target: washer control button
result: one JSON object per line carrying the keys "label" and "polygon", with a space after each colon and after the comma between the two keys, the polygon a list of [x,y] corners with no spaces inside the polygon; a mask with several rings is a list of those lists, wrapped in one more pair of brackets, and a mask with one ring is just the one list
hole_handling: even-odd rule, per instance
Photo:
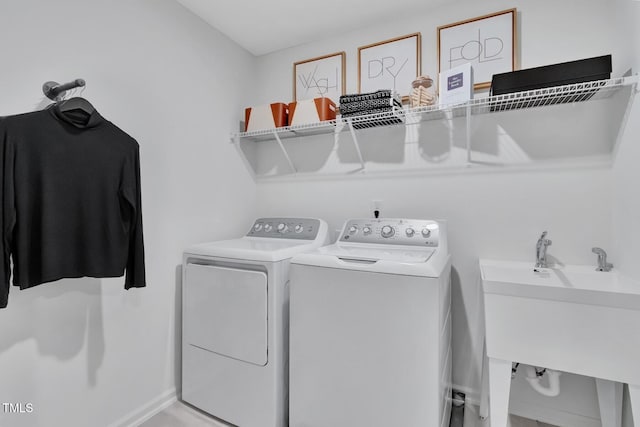
{"label": "washer control button", "polygon": [[282,223],[280,223],[279,225],[278,223],[277,230],[278,232],[283,234],[287,232],[288,231],[288,227],[286,224]]}
{"label": "washer control button", "polygon": [[273,228],[271,224],[265,224],[264,227],[264,231],[266,232],[270,232]]}
{"label": "washer control button", "polygon": [[395,233],[395,231],[393,227],[388,225],[386,225],[382,227],[381,232],[382,237],[387,238],[392,237]]}
{"label": "washer control button", "polygon": [[263,227],[263,224],[261,223],[256,223],[253,228],[254,231],[257,232],[261,231]]}
{"label": "washer control button", "polygon": [[413,237],[415,234],[415,230],[412,228],[407,228],[405,231],[407,237]]}
{"label": "washer control button", "polygon": [[357,233],[358,231],[358,227],[355,225],[351,225],[349,229],[349,234],[353,235]]}
{"label": "washer control button", "polygon": [[299,224],[295,226],[294,231],[297,233],[301,233],[304,229],[304,227],[300,224]]}
{"label": "washer control button", "polygon": [[432,231],[427,228],[423,228],[421,232],[422,236],[426,238],[430,236],[431,232]]}
{"label": "washer control button", "polygon": [[363,229],[363,231],[364,235],[368,235],[371,234],[372,231],[370,227],[366,226]]}

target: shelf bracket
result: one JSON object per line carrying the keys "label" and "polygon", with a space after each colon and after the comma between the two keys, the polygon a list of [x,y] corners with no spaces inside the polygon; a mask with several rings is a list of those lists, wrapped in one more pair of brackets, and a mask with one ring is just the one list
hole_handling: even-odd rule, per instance
{"label": "shelf bracket", "polygon": [[364,170],[365,168],[365,164],[360,148],[356,133],[353,126],[352,120],[350,117],[347,121],[349,125],[349,129],[351,134],[353,143],[355,148],[361,165],[361,169]]}
{"label": "shelf bracket", "polygon": [[339,136],[343,130],[346,124],[346,120],[338,120],[337,119],[336,124],[334,131],[334,145],[337,146],[339,140]]}
{"label": "shelf bracket", "polygon": [[467,101],[466,110],[466,138],[467,160],[467,165],[470,165],[472,163],[471,156],[471,103]]}
{"label": "shelf bracket", "polygon": [[231,138],[231,142],[235,147],[247,170],[251,176],[255,180],[256,178],[256,173],[251,164],[247,158],[241,147],[241,141],[240,137],[236,134],[232,134]]}
{"label": "shelf bracket", "polygon": [[297,173],[297,170],[294,165],[288,153],[285,148],[279,135],[278,134],[277,130],[274,130],[273,133],[274,137],[276,140],[283,154],[286,159],[289,166],[292,172],[293,173]]}
{"label": "shelf bracket", "polygon": [[612,158],[615,159],[617,155],[618,150],[621,144],[632,108],[635,98],[635,97],[638,92],[638,83],[634,82],[632,85],[625,111],[623,115],[622,121],[617,133],[612,155]]}

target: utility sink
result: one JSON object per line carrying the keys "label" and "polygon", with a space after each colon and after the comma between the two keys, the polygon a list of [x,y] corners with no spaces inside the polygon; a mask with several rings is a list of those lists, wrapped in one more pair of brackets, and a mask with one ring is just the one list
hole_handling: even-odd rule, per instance
{"label": "utility sink", "polygon": [[622,391],[621,383],[629,383],[635,418],[640,419],[640,283],[625,277],[615,270],[608,272],[595,271],[595,266],[570,265],[551,268],[534,268],[534,263],[491,260],[482,259],[480,265],[484,295],[486,330],[486,350],[489,363],[491,427],[505,427],[510,383],[511,363],[515,362],[593,377],[597,379],[603,427],[619,427]]}
{"label": "utility sink", "polygon": [[594,266],[571,265],[548,268],[534,268],[534,263],[488,260],[480,260],[481,271],[485,293],[508,295],[605,306],[636,310],[640,310],[640,283],[631,280],[619,274],[615,269],[609,272],[596,271]]}

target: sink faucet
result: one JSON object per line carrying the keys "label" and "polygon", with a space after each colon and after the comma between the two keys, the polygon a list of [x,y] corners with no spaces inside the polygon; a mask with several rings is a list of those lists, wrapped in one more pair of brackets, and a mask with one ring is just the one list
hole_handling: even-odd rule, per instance
{"label": "sink faucet", "polygon": [[541,236],[538,240],[536,246],[536,261],[535,268],[547,268],[548,266],[546,256],[547,247],[553,243],[550,239],[546,239],[547,231],[544,231]]}
{"label": "sink faucet", "polygon": [[607,272],[609,271],[613,268],[613,264],[607,262],[607,256],[606,252],[602,249],[598,247],[594,247],[593,249],[592,247],[592,252],[598,255],[598,266],[595,271]]}

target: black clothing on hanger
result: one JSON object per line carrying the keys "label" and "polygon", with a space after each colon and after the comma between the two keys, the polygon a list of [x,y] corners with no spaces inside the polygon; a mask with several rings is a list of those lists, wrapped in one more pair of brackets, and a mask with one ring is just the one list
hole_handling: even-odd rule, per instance
{"label": "black clothing on hanger", "polygon": [[0,191],[2,240],[0,244],[3,256],[0,269],[0,308],[6,307],[9,293],[10,257],[13,256],[13,284],[23,289],[63,278],[80,277],[120,277],[126,272],[125,288],[145,287],[145,274],[139,162],[139,145],[135,140],[99,114],[97,110],[72,109],[65,111],[57,104],[46,110],[0,118]]}

